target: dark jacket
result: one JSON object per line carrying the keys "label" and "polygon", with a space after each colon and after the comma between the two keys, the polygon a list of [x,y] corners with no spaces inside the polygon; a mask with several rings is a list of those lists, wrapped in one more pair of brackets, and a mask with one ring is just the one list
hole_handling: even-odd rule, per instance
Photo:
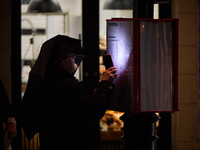
{"label": "dark jacket", "polygon": [[70,150],[89,150],[91,139],[91,134],[90,119],[95,118],[102,118],[109,105],[113,91],[113,84],[109,82],[105,81],[101,81],[98,86],[94,97],[89,96],[85,90],[77,81],[72,75],[65,71],[57,69],[48,74],[45,78],[42,84],[39,94],[34,116],[37,130],[38,130],[40,137],[41,150],[44,149],[65,149],[70,148]]}
{"label": "dark jacket", "polygon": [[15,116],[15,112],[13,107],[10,103],[10,101],[8,97],[3,84],[1,80],[0,81],[0,119],[1,123],[2,121],[6,123],[8,117],[13,117]]}

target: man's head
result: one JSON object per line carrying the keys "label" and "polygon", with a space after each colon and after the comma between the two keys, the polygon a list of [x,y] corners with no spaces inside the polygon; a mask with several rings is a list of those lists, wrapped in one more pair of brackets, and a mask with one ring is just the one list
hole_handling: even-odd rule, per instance
{"label": "man's head", "polygon": [[76,72],[75,71],[78,67],[78,66],[75,62],[76,56],[72,53],[70,53],[65,59],[60,62],[60,64],[59,64],[61,68],[69,72],[70,73]]}
{"label": "man's head", "polygon": [[83,50],[81,46],[81,41],[77,39],[72,38],[67,36],[62,36],[60,35],[56,40],[52,49],[51,55],[50,56],[48,62],[47,70],[51,69],[53,67],[59,67],[66,70],[71,73],[75,71],[78,67],[80,63],[83,59],[86,56],[84,55],[83,54]]}

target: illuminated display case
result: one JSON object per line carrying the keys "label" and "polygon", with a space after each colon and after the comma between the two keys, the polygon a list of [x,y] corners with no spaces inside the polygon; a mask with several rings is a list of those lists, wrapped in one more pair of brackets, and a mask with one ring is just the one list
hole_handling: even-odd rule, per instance
{"label": "illuminated display case", "polygon": [[173,112],[178,110],[178,19],[139,19],[137,18],[123,19],[124,18],[115,18],[107,20],[107,53],[111,54],[115,68],[117,68],[118,76],[114,81],[115,87],[114,95],[109,109],[112,110],[137,113],[142,112]]}

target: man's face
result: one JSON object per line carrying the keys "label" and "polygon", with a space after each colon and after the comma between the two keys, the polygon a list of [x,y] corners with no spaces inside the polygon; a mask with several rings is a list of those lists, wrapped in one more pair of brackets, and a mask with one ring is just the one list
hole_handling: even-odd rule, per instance
{"label": "man's face", "polygon": [[62,61],[64,64],[63,63],[62,68],[66,70],[70,73],[74,72],[77,68],[78,67],[76,63],[75,64],[75,60],[76,56],[75,56],[71,53],[67,58]]}

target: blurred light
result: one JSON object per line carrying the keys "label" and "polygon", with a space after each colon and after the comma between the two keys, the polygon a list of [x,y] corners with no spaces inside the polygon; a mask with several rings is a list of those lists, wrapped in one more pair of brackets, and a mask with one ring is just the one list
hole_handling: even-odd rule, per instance
{"label": "blurred light", "polygon": [[56,1],[58,0],[32,0],[29,5],[27,11],[27,13],[39,13],[43,12],[41,13],[54,12],[62,12],[61,8],[58,2]]}
{"label": "blurred light", "polygon": [[103,9],[126,9],[124,10],[128,9],[126,10],[130,9],[133,9],[133,0],[105,0],[104,6]]}

